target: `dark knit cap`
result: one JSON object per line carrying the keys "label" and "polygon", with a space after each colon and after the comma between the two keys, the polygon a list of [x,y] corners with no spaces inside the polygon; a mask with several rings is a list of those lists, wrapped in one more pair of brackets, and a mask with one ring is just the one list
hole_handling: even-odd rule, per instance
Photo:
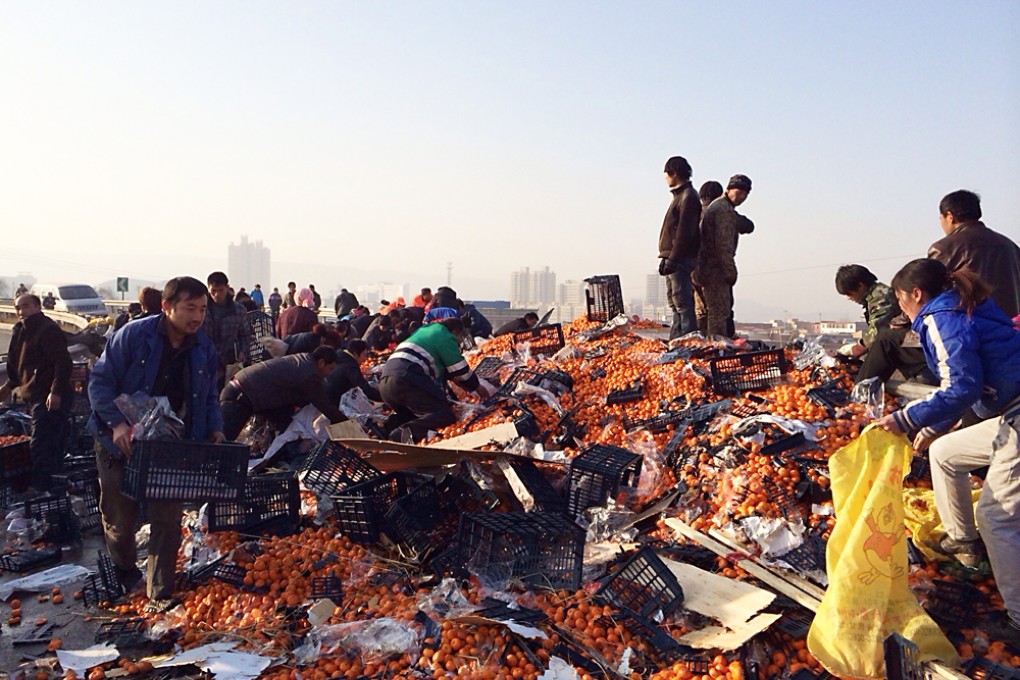
{"label": "dark knit cap", "polygon": [[746,175],[738,174],[731,177],[728,182],[727,189],[738,188],[750,192],[752,187],[752,182]]}

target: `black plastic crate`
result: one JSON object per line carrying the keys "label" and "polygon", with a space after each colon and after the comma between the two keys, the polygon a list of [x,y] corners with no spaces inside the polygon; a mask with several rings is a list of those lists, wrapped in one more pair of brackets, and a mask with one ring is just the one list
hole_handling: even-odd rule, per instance
{"label": "black plastic crate", "polygon": [[943,625],[958,627],[972,627],[987,615],[989,606],[987,597],[975,586],[962,582],[937,579],[933,583],[933,588],[927,597],[925,608],[932,619]]}
{"label": "black plastic crate", "polygon": [[781,381],[788,368],[783,350],[768,350],[766,351],[740,354],[714,358],[709,360],[714,391],[719,394],[733,394],[743,391],[765,389],[774,385]]}
{"label": "black plastic crate", "polygon": [[538,325],[531,328],[513,333],[513,347],[515,351],[527,344],[531,355],[553,354],[564,347],[565,343],[561,324],[554,324]]}
{"label": "black plastic crate", "polygon": [[499,375],[501,370],[509,364],[498,357],[486,356],[474,367],[473,371],[478,378],[486,380],[495,385],[500,385]]}
{"label": "black plastic crate", "polygon": [[814,620],[814,613],[806,610],[799,609],[791,611],[786,611],[776,624],[779,629],[785,633],[796,639],[806,636]]}
{"label": "black plastic crate", "polygon": [[887,680],[925,680],[925,674],[919,658],[919,651],[916,645],[899,634],[894,632],[883,641],[883,648]]}
{"label": "black plastic crate", "polygon": [[11,550],[0,553],[0,569],[11,572],[24,572],[61,562],[62,549],[58,546],[20,550]]}
{"label": "black plastic crate", "polygon": [[833,676],[823,669],[816,674],[810,668],[806,667],[801,669],[796,673],[792,675],[791,680],[827,680]]}
{"label": "black plastic crate", "polygon": [[566,508],[566,499],[556,491],[552,484],[536,463],[530,460],[521,458],[512,458],[508,463],[513,472],[533,498],[534,502],[534,511],[545,512],[563,512]]}
{"label": "black plastic crate", "polygon": [[608,445],[592,445],[571,460],[568,482],[567,503],[568,513],[575,517],[588,508],[605,505],[609,497],[618,493],[622,486],[636,487],[641,469],[641,456],[622,448]]}
{"label": "black plastic crate", "polygon": [[147,639],[145,635],[146,620],[141,617],[132,617],[134,618],[115,619],[101,623],[95,633],[94,640],[96,644],[108,642],[118,646],[137,646],[145,643]]}
{"label": "black plastic crate", "polygon": [[99,552],[97,563],[97,573],[88,576],[82,590],[83,599],[85,606],[95,606],[107,602],[112,602],[124,595],[125,591],[118,577],[116,568],[108,555]]}
{"label": "black plastic crate", "polygon": [[382,473],[353,450],[334,441],[325,441],[308,455],[301,469],[301,481],[307,488],[320,495],[329,496],[340,492],[356,484],[380,477]]}
{"label": "black plastic crate", "polygon": [[1020,680],[1020,669],[1016,668],[1011,668],[995,663],[980,657],[976,656],[967,663],[964,668],[964,672],[967,676],[976,680]]}
{"label": "black plastic crate", "polygon": [[251,534],[264,529],[272,529],[272,533],[281,534],[293,533],[297,528],[300,517],[300,492],[296,474],[291,472],[280,472],[249,477],[246,482],[243,502],[218,502],[208,504],[208,525],[211,532],[233,530]]}
{"label": "black plastic crate", "polygon": [[217,580],[239,588],[244,585],[244,581],[247,571],[243,566],[236,564],[223,561],[216,564],[212,572],[211,577]]}
{"label": "black plastic crate", "polygon": [[330,497],[340,531],[352,541],[361,544],[372,544],[378,541],[385,528],[385,514],[394,500],[407,494],[410,489],[412,477],[401,473],[387,473],[352,486]]}
{"label": "black plastic crate", "polygon": [[801,545],[774,559],[784,562],[792,567],[801,574],[805,575],[815,572],[826,573],[826,543],[819,536],[808,534]]}
{"label": "black plastic crate", "polygon": [[487,511],[499,502],[496,497],[481,490],[471,478],[455,475],[448,475],[440,482],[429,479],[418,485],[406,495],[393,501],[385,517],[386,530],[390,537],[409,546],[416,552],[419,559],[425,559],[449,546],[455,540],[461,514]]}
{"label": "black plastic crate", "polygon": [[625,431],[629,432],[641,429],[646,429],[653,433],[660,433],[668,431],[671,426],[680,431],[679,424],[687,422],[687,411],[685,410],[668,411],[648,418],[638,419],[622,418],[622,423]]}
{"label": "black plastic crate", "polygon": [[405,543],[420,554],[428,550],[433,545],[430,536],[442,519],[443,515],[439,501],[439,493],[435,480],[430,478],[419,484],[406,493],[394,499],[385,512],[385,531],[394,541]]}
{"label": "black plastic crate", "polygon": [[81,529],[77,515],[73,511],[70,497],[61,489],[53,494],[48,493],[25,501],[25,515],[46,524],[47,527],[40,540],[62,543],[78,542],[81,538]]}
{"label": "black plastic crate", "polygon": [[807,398],[816,403],[829,409],[830,413],[834,413],[835,409],[845,406],[851,401],[851,396],[850,392],[843,388],[841,380],[831,380],[806,391]]}
{"label": "black plastic crate", "polygon": [[[52,477],[54,489],[63,489],[63,492],[72,497],[72,508],[78,516],[81,529],[88,530],[98,528],[101,522],[99,503],[100,489],[97,470],[93,468],[70,472],[64,475],[56,475]],[[74,501],[74,498],[80,499],[80,505]]]}
{"label": "black plastic crate", "polygon": [[588,321],[606,322],[625,312],[621,283],[619,275],[599,275],[585,279],[586,288],[585,292]]}
{"label": "black plastic crate", "polygon": [[633,612],[646,619],[657,620],[670,615],[684,603],[684,593],[675,576],[651,548],[645,547],[640,550],[628,560],[626,564],[607,578],[595,594],[597,598],[619,609]]}
{"label": "black plastic crate", "polygon": [[271,357],[261,342],[261,338],[266,337],[275,338],[275,330],[272,316],[260,310],[256,310],[247,313],[247,319],[250,330],[249,341],[247,352],[248,363],[258,363]]}
{"label": "black plastic crate", "polygon": [[93,444],[89,451],[80,455],[66,455],[61,465],[62,469],[68,473],[86,471],[97,471],[97,461],[94,449],[94,440],[91,440]]}
{"label": "black plastic crate", "polygon": [[541,434],[535,416],[530,410],[523,409],[513,417],[513,422],[516,428],[518,435],[529,439],[533,441],[539,441]]}
{"label": "black plastic crate", "polygon": [[640,379],[634,383],[624,388],[609,391],[606,397],[606,403],[610,405],[615,405],[643,399],[643,389]]}
{"label": "black plastic crate", "polygon": [[676,544],[671,542],[657,547],[657,550],[670,560],[687,564],[694,566],[705,571],[714,572],[718,571],[716,554],[710,550],[698,544]]}
{"label": "black plastic crate", "polygon": [[532,625],[539,625],[548,619],[547,615],[539,610],[522,607],[512,608],[504,601],[491,598],[485,598],[479,604],[480,608],[471,613],[476,615],[495,620],[506,621],[514,621],[520,623]]}
{"label": "black plastic crate", "polygon": [[33,468],[30,453],[30,437],[25,437],[20,440],[0,446],[0,483],[5,484],[19,485],[26,482],[30,476]]}
{"label": "black plastic crate", "polygon": [[812,451],[818,451],[819,447],[808,441],[803,433],[797,433],[792,435],[776,440],[769,444],[762,447],[759,453],[764,456],[773,457],[779,456],[790,457],[804,455]]}
{"label": "black plastic crate", "polygon": [[310,598],[315,599],[322,599],[327,598],[333,600],[335,604],[340,604],[342,600],[342,582],[339,576],[330,576],[312,577],[311,581]]}
{"label": "black plastic crate", "polygon": [[556,513],[513,513],[468,513],[461,517],[457,541],[457,563],[472,571],[479,572],[496,571],[537,587],[577,589],[581,580],[585,532],[566,516]]}
{"label": "black plastic crate", "polygon": [[136,440],[133,445],[133,454],[124,465],[123,494],[136,501],[171,501],[190,502],[237,501],[243,498],[249,458],[249,446],[235,443],[217,443],[187,440]]}
{"label": "black plastic crate", "polygon": [[931,471],[929,456],[925,454],[915,455],[911,459],[910,471],[906,476],[906,480],[913,481],[931,481]]}

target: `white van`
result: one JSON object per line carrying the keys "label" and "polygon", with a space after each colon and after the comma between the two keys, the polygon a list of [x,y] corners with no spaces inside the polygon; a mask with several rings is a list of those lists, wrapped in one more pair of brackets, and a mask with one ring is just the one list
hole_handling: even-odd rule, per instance
{"label": "white van", "polygon": [[67,312],[84,316],[107,316],[107,308],[93,287],[86,284],[71,283],[65,284],[51,284],[37,283],[31,287],[31,293],[43,299],[51,292],[55,299],[55,311]]}

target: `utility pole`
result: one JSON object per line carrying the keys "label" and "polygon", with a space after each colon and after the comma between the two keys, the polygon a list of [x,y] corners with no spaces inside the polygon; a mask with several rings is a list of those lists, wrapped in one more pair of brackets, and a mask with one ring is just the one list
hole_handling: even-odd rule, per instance
{"label": "utility pole", "polygon": [[452,270],[453,266],[452,262],[447,262],[447,273],[446,286],[452,286]]}

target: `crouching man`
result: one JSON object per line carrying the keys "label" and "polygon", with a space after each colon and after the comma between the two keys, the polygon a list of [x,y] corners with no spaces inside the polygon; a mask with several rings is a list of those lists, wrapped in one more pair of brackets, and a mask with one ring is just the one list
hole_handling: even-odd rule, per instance
{"label": "crouching man", "polygon": [[[204,283],[188,276],[169,280],[162,294],[162,314],[128,324],[111,338],[92,372],[88,392],[93,412],[87,427],[95,437],[100,487],[100,510],[106,543],[122,584],[130,591],[143,576],[136,565],[135,529],[139,510],[138,504],[122,494],[123,464],[132,455],[131,428],[114,402],[119,395],[140,393],[165,397],[186,426],[186,439],[224,441],[216,388],[217,351],[210,339],[201,331],[206,312],[208,296]],[[172,599],[178,551],[182,540],[181,527],[182,507],[179,502],[149,501],[146,506],[151,529],[147,563],[146,581],[149,612],[162,612],[175,605]]]}
{"label": "crouching man", "polygon": [[379,389],[384,402],[395,411],[383,427],[393,441],[401,441],[406,433],[416,442],[425,439],[429,430],[436,430],[456,422],[456,418],[444,387],[447,380],[455,380],[464,390],[476,392],[482,399],[492,395],[491,386],[484,381],[480,382],[461,354],[459,344],[464,332],[463,322],[458,318],[450,318],[421,327],[397,347],[384,366]]}

